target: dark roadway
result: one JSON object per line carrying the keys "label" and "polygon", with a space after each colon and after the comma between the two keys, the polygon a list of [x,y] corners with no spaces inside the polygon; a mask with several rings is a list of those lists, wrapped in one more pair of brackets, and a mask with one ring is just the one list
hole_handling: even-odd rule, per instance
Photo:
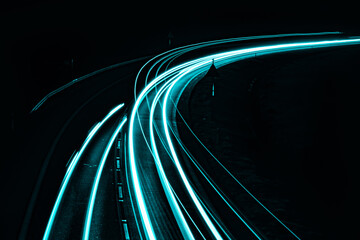
{"label": "dark roadway", "polygon": [[[92,78],[76,87],[67,90],[53,101],[49,101],[43,109],[32,115],[28,115],[32,106],[47,93],[73,79],[103,67],[133,58],[155,54],[168,49],[168,34],[171,30],[174,36],[173,46],[226,37],[288,32],[340,31],[358,34],[357,8],[347,2],[322,4],[309,1],[295,6],[287,4],[284,8],[282,3],[269,3],[264,5],[247,2],[240,7],[229,0],[214,4],[200,2],[189,7],[186,3],[175,6],[166,6],[162,3],[147,3],[145,7],[140,7],[133,3],[114,2],[92,4],[85,1],[56,1],[37,0],[33,1],[10,2],[1,8],[0,24],[2,35],[0,42],[2,77],[1,83],[7,94],[2,94],[4,126],[4,138],[8,139],[4,147],[4,156],[0,166],[1,195],[6,197],[1,199],[3,216],[0,234],[11,240],[18,232],[30,194],[41,165],[58,134],[66,122],[79,107],[90,98],[94,96],[95,101],[90,101],[74,118],[64,132],[54,150],[54,165],[48,168],[65,171],[64,167],[74,150],[83,140],[93,123],[114,106],[114,102],[129,102],[132,97],[133,71],[142,65],[127,67]],[[106,87],[111,82],[120,80],[114,87],[118,94],[108,94],[112,89],[107,90],[95,97],[97,91]],[[62,175],[48,174],[44,177],[53,179],[48,183],[61,183]],[[356,120],[349,109],[345,118],[354,124]],[[50,197],[56,194],[57,188],[47,188]],[[351,157],[351,151],[346,151],[347,157]],[[355,142],[346,147],[354,146]],[[351,88],[353,94],[356,88]]]}

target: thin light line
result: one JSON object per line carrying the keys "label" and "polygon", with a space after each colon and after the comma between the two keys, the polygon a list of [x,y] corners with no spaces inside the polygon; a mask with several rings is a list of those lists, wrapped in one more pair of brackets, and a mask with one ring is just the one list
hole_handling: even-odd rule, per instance
{"label": "thin light line", "polygon": [[84,224],[83,238],[81,239],[86,240],[90,239],[89,238],[90,233],[91,223],[93,212],[96,196],[100,180],[105,163],[111,148],[117,136],[121,130],[127,120],[127,119],[125,116],[114,132],[109,142],[108,143],[100,161],[93,184],[88,204],[86,216]]}

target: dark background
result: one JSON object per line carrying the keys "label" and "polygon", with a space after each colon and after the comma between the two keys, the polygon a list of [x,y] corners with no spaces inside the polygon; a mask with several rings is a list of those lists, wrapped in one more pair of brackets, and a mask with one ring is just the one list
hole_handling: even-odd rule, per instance
{"label": "dark background", "polygon": [[189,43],[218,38],[275,33],[321,31],[335,31],[356,32],[358,24],[356,3],[338,2],[290,1],[286,2],[238,1],[142,1],[74,1],[46,0],[30,1],[32,0],[12,1],[1,7],[1,27],[2,85],[7,91],[6,104],[7,127],[14,120],[21,119],[39,99],[55,87],[63,84],[76,77],[108,65],[124,60],[157,53],[168,48],[168,32],[172,32],[174,36],[173,42],[175,46]]}
{"label": "dark background", "polygon": [[1,96],[3,123],[2,135],[6,141],[0,162],[1,174],[7,173],[3,163],[8,159],[8,155],[16,155],[14,146],[21,134],[23,124],[28,119],[31,108],[47,93],[77,77],[109,65],[130,59],[159,53],[168,49],[168,35],[171,31],[174,36],[172,46],[176,46],[208,40],[232,37],[267,34],[327,31],[341,31],[358,36],[359,30],[358,9],[357,2],[344,1],[336,2],[290,1],[286,2],[238,1],[159,1],[99,1],[95,2],[85,1],[58,0],[28,1],[10,1],[0,7],[0,32]]}

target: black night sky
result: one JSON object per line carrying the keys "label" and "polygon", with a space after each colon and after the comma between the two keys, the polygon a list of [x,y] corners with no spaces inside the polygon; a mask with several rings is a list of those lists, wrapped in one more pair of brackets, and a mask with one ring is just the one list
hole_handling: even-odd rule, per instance
{"label": "black night sky", "polygon": [[12,99],[9,103],[7,114],[21,114],[28,109],[34,99],[45,93],[50,89],[75,77],[123,60],[158,53],[167,48],[167,38],[169,31],[174,34],[174,46],[219,38],[275,33],[329,31],[343,31],[355,34],[358,30],[357,6],[349,3],[340,2],[289,1],[285,2],[255,1],[182,1],[160,2],[148,1],[140,3],[136,1],[103,1],[99,2],[79,1],[27,1],[12,1],[1,7],[1,38],[3,78]]}

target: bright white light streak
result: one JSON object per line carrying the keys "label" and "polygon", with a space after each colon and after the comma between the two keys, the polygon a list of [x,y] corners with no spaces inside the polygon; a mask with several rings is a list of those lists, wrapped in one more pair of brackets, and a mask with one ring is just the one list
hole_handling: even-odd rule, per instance
{"label": "bright white light streak", "polygon": [[[222,239],[221,235],[220,234],[210,219],[199,200],[197,195],[191,186],[181,165],[174,148],[169,132],[167,124],[167,115],[166,111],[169,93],[176,82],[176,80],[174,80],[174,81],[168,89],[164,98],[163,103],[163,110],[162,115],[163,125],[167,141],[175,164],[183,182],[192,200],[196,206],[202,217],[206,223],[212,233],[216,239]],[[185,72],[176,79],[179,79],[188,72]],[[201,65],[203,64],[198,64]]]}
{"label": "bright white light streak", "polygon": [[112,135],[109,142],[108,143],[100,161],[92,187],[91,193],[88,204],[84,226],[83,236],[82,240],[88,240],[89,238],[91,223],[96,196],[100,180],[106,160],[113,144],[117,136],[121,130],[128,118],[124,117]]}
{"label": "bright white light streak", "polygon": [[173,193],[172,188],[167,178],[164,170],[158,153],[154,135],[154,121],[153,123],[155,109],[159,99],[171,82],[169,81],[163,85],[156,95],[152,103],[149,120],[150,138],[153,155],[156,166],[160,180],[164,190],[166,196],[174,216],[180,229],[184,239],[195,239],[184,217]]}
{"label": "bright white light streak", "polygon": [[91,130],[83,144],[80,149],[74,156],[71,161],[69,165],[63,180],[61,184],[60,189],[53,208],[47,224],[43,238],[43,240],[45,240],[49,239],[54,222],[56,216],[65,191],[72,175],[78,163],[80,158],[91,140],[105,122],[114,114],[125,105],[124,104],[123,102],[122,104],[120,104],[109,112],[106,116],[101,122],[96,124]]}
{"label": "bright white light streak", "polygon": [[132,181],[132,185],[135,191],[135,197],[137,205],[140,215],[142,224],[147,238],[150,239],[156,239],[152,224],[149,217],[146,205],[144,199],[137,169],[137,161],[135,155],[134,130],[135,118],[137,114],[139,107],[145,98],[148,93],[156,87],[156,85],[165,80],[167,76],[170,76],[177,71],[196,62],[197,61],[192,61],[173,68],[160,75],[150,82],[140,93],[134,104],[129,120],[129,140],[128,144],[129,150],[129,158],[130,172]]}

